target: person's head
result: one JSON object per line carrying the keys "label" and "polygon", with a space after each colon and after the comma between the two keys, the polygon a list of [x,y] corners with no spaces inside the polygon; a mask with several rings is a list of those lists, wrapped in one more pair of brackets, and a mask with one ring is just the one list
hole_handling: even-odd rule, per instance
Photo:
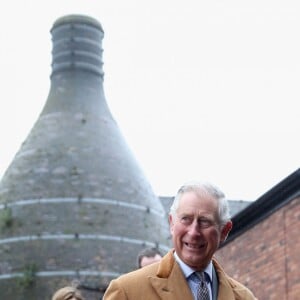
{"label": "person's head", "polygon": [[138,268],[141,268],[151,264],[155,262],[157,262],[161,260],[162,256],[161,252],[156,248],[146,248],[139,252],[137,259]]}
{"label": "person's head", "polygon": [[84,300],[84,299],[79,291],[74,287],[70,286],[66,286],[66,287],[61,288],[55,292],[55,293],[52,298],[52,300]]}
{"label": "person's head", "polygon": [[230,217],[228,203],[223,192],[213,185],[209,183],[201,182],[190,182],[182,186],[178,191],[171,206],[169,216],[170,230],[175,250],[181,260],[192,268],[198,270],[203,270],[208,264],[221,243],[226,239],[232,227],[232,223]]}

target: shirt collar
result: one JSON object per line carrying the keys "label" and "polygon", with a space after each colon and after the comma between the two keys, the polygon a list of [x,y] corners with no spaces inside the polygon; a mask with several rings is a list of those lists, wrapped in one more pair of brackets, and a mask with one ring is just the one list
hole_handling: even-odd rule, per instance
{"label": "shirt collar", "polygon": [[[190,267],[181,260],[175,250],[174,255],[175,259],[179,265],[184,274],[184,275],[187,279],[191,274],[195,272],[195,270]],[[211,283],[212,281],[212,267],[213,269],[212,261],[210,261],[206,268],[204,270],[205,273],[207,274],[210,281]]]}

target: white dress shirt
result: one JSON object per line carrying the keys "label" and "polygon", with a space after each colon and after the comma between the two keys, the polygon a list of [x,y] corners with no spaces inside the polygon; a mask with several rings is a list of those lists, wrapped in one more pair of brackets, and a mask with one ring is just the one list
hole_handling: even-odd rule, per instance
{"label": "white dress shirt", "polygon": [[[182,261],[174,251],[174,255],[175,259],[179,265],[186,279],[191,290],[195,300],[197,300],[197,291],[198,283],[194,282],[190,277],[191,274],[195,272],[195,270],[191,268]],[[205,274],[205,279],[207,287],[208,287],[210,299],[212,299],[212,270],[213,266],[211,261],[207,267],[203,270]]]}

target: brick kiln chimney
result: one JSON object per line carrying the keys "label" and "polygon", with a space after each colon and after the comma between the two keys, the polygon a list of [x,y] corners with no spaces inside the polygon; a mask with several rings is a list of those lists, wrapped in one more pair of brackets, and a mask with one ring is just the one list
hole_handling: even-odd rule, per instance
{"label": "brick kiln chimney", "polygon": [[86,292],[86,299],[99,299],[99,290],[113,278],[135,268],[137,254],[144,246],[156,246],[165,253],[169,244],[169,233],[166,217],[162,206],[140,168],[111,114],[106,102],[103,88],[102,49],[101,43],[104,33],[100,23],[88,16],[70,15],[59,18],[54,24],[51,31],[53,41],[51,86],[46,103],[38,119],[3,176],[0,185],[0,226],[1,231],[0,246],[0,291],[1,299],[50,299],[50,295],[58,288],[77,279],[81,287],[96,293]]}

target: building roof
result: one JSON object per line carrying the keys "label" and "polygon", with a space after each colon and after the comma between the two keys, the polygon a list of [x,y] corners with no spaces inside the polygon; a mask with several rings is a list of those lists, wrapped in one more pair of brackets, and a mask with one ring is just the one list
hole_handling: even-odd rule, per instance
{"label": "building roof", "polygon": [[232,219],[234,226],[230,233],[226,242],[221,246],[223,246],[230,242],[243,233],[285,205],[296,197],[300,195],[300,168],[299,168],[268,191],[255,201],[250,204],[244,209],[238,212]]}

